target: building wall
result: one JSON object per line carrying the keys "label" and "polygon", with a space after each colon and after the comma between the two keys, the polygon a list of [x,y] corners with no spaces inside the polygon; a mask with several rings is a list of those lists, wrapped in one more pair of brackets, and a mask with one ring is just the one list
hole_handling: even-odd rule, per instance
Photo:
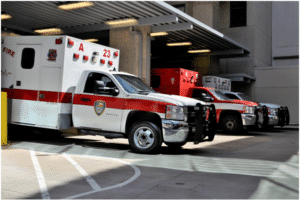
{"label": "building wall", "polygon": [[299,123],[299,2],[272,2],[272,56],[273,58],[272,63],[272,67],[259,67],[255,68],[255,75],[257,79],[255,83],[255,101],[274,103],[289,107],[289,109],[291,116],[291,123]]}

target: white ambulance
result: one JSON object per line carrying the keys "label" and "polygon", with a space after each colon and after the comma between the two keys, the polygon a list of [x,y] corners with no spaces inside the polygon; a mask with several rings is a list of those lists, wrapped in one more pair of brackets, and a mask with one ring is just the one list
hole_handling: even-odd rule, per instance
{"label": "white ambulance", "polygon": [[83,41],[69,36],[20,36],[16,37],[2,37],[2,46],[1,75],[2,90],[8,93],[9,114],[8,121],[11,124],[59,130],[65,130],[75,126],[79,133],[95,135],[102,135],[108,138],[127,137],[130,145],[136,152],[147,153],[157,152],[163,142],[170,146],[181,146],[190,140],[196,143],[213,140],[215,133],[215,113],[214,106],[198,100],[177,96],[157,93],[135,76],[124,72],[119,72],[119,65],[120,51],[116,49]]}

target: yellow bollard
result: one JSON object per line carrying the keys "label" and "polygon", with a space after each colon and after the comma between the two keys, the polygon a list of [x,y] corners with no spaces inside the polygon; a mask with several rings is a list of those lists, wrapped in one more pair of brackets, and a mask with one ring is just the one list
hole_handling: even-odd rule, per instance
{"label": "yellow bollard", "polygon": [[1,92],[1,145],[7,145],[7,93],[5,92]]}

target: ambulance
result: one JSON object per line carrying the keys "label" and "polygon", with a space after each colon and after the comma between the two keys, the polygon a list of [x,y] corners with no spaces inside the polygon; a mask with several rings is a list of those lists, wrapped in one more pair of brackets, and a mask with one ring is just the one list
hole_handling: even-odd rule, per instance
{"label": "ambulance", "polygon": [[68,36],[20,36],[16,37],[2,37],[1,76],[2,91],[8,92],[8,120],[9,124],[57,130],[66,130],[74,127],[81,134],[100,135],[110,138],[128,138],[129,144],[134,151],[142,153],[153,153],[158,151],[164,141],[168,146],[176,147],[184,145],[187,141],[192,141],[196,144],[206,141],[213,141],[215,134],[214,123],[216,119],[214,106],[199,100],[179,96],[162,94],[156,92],[134,75],[119,71],[120,50],[88,42]]}
{"label": "ambulance", "polygon": [[[231,81],[232,80],[214,76],[203,76],[198,72],[193,71],[180,68],[160,68],[152,70],[151,79],[151,85],[155,91],[167,94],[174,94],[192,98],[214,104],[215,106],[217,118],[217,123],[222,131],[229,134],[236,134],[242,131],[246,131],[254,127],[257,123],[266,124],[268,123],[268,116],[267,109],[259,108],[257,103],[248,101],[238,100],[233,100],[225,96],[222,91],[226,91],[231,90]],[[262,114],[260,118],[258,113],[261,109]]]}

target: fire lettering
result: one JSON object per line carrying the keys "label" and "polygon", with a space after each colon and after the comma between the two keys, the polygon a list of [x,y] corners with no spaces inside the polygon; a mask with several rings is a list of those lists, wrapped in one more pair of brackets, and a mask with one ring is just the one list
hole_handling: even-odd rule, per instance
{"label": "fire lettering", "polygon": [[3,52],[4,52],[12,56],[13,58],[15,53],[15,52],[10,49],[9,49],[5,47],[3,48]]}
{"label": "fire lettering", "polygon": [[84,53],[83,44],[81,42],[79,49],[79,51],[83,51]]}

